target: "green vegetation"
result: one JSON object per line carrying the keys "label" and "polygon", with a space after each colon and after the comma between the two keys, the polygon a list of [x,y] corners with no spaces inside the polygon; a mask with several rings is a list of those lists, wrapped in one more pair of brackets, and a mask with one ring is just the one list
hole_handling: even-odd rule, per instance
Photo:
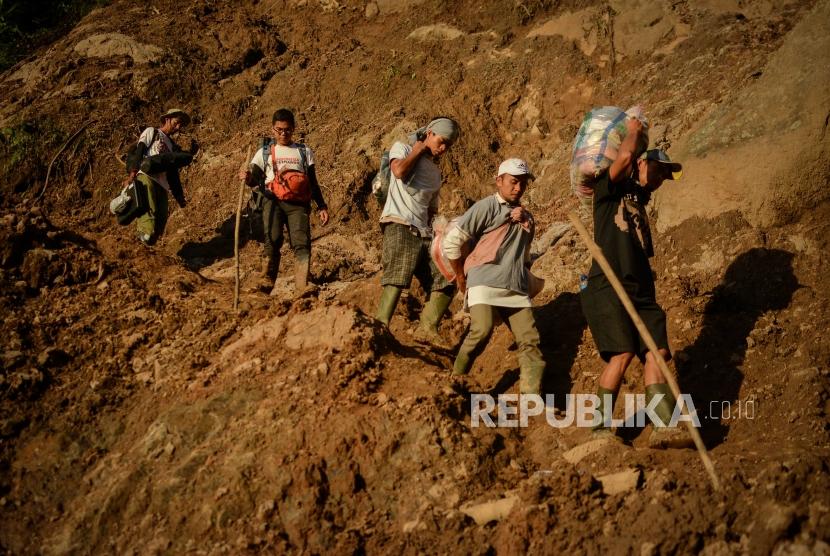
{"label": "green vegetation", "polygon": [[0,128],[0,182],[3,190],[8,186],[18,188],[25,184],[29,184],[39,177],[45,174],[51,152],[66,138],[66,134],[60,130],[52,119],[43,118],[38,120],[23,122],[10,127]]}
{"label": "green vegetation", "polygon": [[10,67],[41,45],[46,44],[65,33],[92,9],[107,4],[109,0],[0,0],[0,72]]}

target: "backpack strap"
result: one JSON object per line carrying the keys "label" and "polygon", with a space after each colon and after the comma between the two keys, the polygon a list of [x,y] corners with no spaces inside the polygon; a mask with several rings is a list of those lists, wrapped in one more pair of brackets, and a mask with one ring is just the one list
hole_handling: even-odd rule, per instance
{"label": "backpack strap", "polygon": [[[269,147],[274,143],[267,137],[262,139],[262,154],[263,164],[266,165],[268,160],[268,155]],[[265,168],[263,168],[263,172],[265,172]]]}
{"label": "backpack strap", "polygon": [[271,164],[274,175],[274,180],[278,179],[279,175],[276,162],[276,143],[272,142],[270,145]]}
{"label": "backpack strap", "polygon": [[149,157],[149,152],[150,150],[157,140],[159,131],[158,128],[153,127],[153,133],[149,144],[144,154],[145,159],[148,155]]}
{"label": "backpack strap", "polygon": [[306,145],[298,142],[297,147],[299,152],[301,164],[304,170],[304,173],[308,174],[308,169],[309,167],[307,161]]}

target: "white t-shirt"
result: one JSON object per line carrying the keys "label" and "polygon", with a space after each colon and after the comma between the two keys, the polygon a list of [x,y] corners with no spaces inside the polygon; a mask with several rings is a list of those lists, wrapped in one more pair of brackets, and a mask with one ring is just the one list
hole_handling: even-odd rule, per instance
{"label": "white t-shirt", "polygon": [[[429,216],[430,208],[436,209],[438,202],[438,194],[442,184],[440,170],[430,156],[426,155],[418,159],[415,166],[408,185],[402,180],[395,177],[394,172],[390,177],[389,191],[381,217],[381,222],[404,222],[418,228],[422,237],[431,237],[432,231],[429,225]],[[396,142],[390,150],[390,161],[397,159],[404,159],[412,152],[412,146],[401,142]]]}
{"label": "white t-shirt", "polygon": [[[143,143],[147,148],[144,156],[151,156],[165,153],[173,151],[173,144],[170,138],[162,131],[158,128],[155,142],[152,143],[155,128],[147,127],[142,133],[139,139],[139,143]],[[162,172],[154,175],[149,175],[139,170],[139,173],[147,175],[154,181],[166,190],[171,191],[167,180],[166,172]]]}
{"label": "white t-shirt", "polygon": [[[275,156],[277,171],[281,170],[285,165],[295,165],[302,166],[302,163],[299,149],[302,148],[296,142],[290,146],[286,146],[275,144]],[[259,148],[250,163],[255,165],[264,171],[266,184],[272,182],[275,177],[275,173],[272,162],[272,145],[266,149],[265,155],[263,155],[263,149]],[[307,168],[315,164],[312,150],[308,146],[304,147]]]}

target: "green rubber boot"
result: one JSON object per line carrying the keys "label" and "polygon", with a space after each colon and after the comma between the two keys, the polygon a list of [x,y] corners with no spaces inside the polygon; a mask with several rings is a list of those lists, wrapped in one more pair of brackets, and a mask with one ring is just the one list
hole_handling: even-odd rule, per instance
{"label": "green rubber boot", "polygon": [[645,399],[646,405],[650,404],[654,397],[659,394],[663,394],[662,399],[655,408],[654,412],[662,422],[662,424],[655,423],[655,427],[668,427],[671,420],[676,403],[675,399],[668,384],[662,384],[658,383],[646,386],[645,391]]}
{"label": "green rubber boot", "polygon": [[[613,413],[613,409],[616,401],[617,392],[600,386],[598,386],[596,394],[599,399],[599,403],[597,409],[602,417],[602,421],[591,429],[593,438],[601,438],[614,436],[613,430],[604,423],[610,422]],[[605,405],[605,396],[611,395],[610,405]]]}
{"label": "green rubber boot", "polygon": [[471,363],[471,359],[469,355],[461,352],[459,352],[456,357],[453,366],[452,375],[464,375],[468,374]]}
{"label": "green rubber boot", "polygon": [[520,371],[520,394],[532,394],[541,395],[541,386],[545,368],[546,366],[544,362],[536,362],[532,363],[527,363],[521,366]]}
{"label": "green rubber boot", "polygon": [[375,318],[388,327],[402,292],[402,288],[396,286],[388,285],[383,287],[383,290]]}
{"label": "green rubber boot", "polygon": [[694,446],[694,442],[685,426],[670,427],[669,425],[676,405],[676,400],[668,384],[654,384],[646,386],[645,399],[647,406],[657,394],[663,394],[663,397],[654,410],[655,414],[659,417],[663,424],[654,423],[654,427],[649,437],[648,442],[649,447],[655,449],[678,448],[690,448]]}
{"label": "green rubber boot", "polygon": [[438,326],[442,317],[451,303],[452,297],[441,291],[432,291],[428,301],[424,306],[420,318],[420,322],[416,332],[416,337],[442,347],[446,347],[446,342],[440,337]]}

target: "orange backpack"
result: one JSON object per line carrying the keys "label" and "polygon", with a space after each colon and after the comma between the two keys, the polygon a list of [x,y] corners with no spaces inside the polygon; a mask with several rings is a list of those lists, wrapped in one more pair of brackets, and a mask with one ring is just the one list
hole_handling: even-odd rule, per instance
{"label": "orange backpack", "polygon": [[306,203],[310,202],[311,198],[311,192],[310,181],[307,171],[308,167],[305,152],[305,146],[301,144],[297,145],[300,156],[302,171],[296,168],[292,168],[277,172],[276,155],[276,144],[271,144],[271,161],[275,174],[274,180],[268,184],[269,189],[274,193],[279,200],[286,201]]}

